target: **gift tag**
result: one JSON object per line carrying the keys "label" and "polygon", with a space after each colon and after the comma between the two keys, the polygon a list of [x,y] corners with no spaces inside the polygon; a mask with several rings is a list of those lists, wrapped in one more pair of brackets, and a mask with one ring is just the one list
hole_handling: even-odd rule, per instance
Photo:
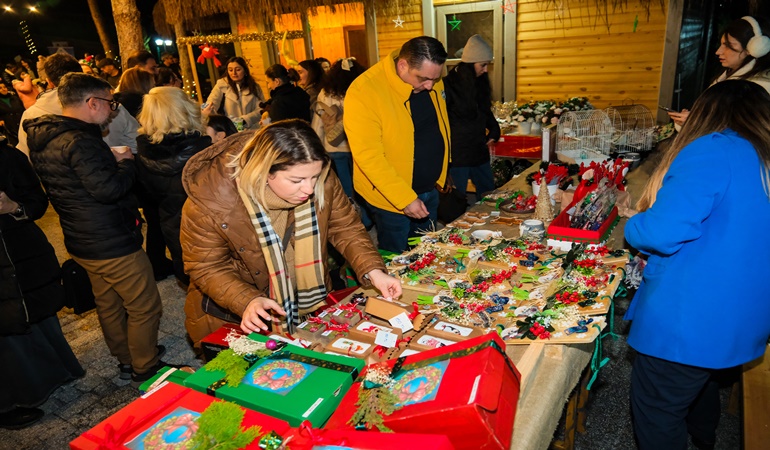
{"label": "gift tag", "polygon": [[403,312],[398,315],[390,319],[389,318],[389,323],[395,327],[401,329],[403,333],[409,331],[413,329],[413,325],[406,312]]}
{"label": "gift tag", "polygon": [[383,330],[377,332],[375,340],[375,344],[377,344],[387,348],[391,348],[396,347],[397,339],[397,335]]}

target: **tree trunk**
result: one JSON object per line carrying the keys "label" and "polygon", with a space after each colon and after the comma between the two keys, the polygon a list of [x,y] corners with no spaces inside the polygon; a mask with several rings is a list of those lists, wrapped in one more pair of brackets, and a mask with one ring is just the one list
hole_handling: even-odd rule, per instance
{"label": "tree trunk", "polygon": [[[193,67],[188,54],[187,45],[177,45],[177,49],[179,57],[179,61],[184,84],[183,89],[190,97],[195,92],[193,72],[192,74]],[[186,32],[183,24],[181,21],[174,24],[174,31],[177,39],[182,37],[186,37]]]}
{"label": "tree trunk", "polygon": [[135,0],[111,0],[114,20],[117,32],[122,64],[124,64],[132,53],[144,49],[143,42],[143,36],[140,21],[140,14],[135,2]]}
{"label": "tree trunk", "polygon": [[109,58],[114,58],[115,56],[114,50],[116,50],[116,47],[112,41],[112,39],[106,28],[103,17],[98,6],[97,0],[87,0],[92,17],[97,30],[98,35],[105,52],[105,56]]}

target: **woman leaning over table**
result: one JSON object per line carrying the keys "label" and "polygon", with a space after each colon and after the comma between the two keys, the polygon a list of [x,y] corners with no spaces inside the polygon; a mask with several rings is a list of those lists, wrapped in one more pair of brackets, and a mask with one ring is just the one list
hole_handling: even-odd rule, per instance
{"label": "woman leaning over table", "polygon": [[[743,80],[728,80],[714,85],[704,92],[695,103],[689,118],[652,175],[637,205],[640,213],[629,219],[624,231],[627,242],[649,257],[641,284],[625,316],[632,321],[628,342],[637,352],[631,379],[631,400],[634,428],[640,449],[687,449],[688,432],[698,448],[713,448],[719,412],[718,379],[728,370],[763,356],[770,331],[770,304],[767,300],[766,280],[770,279],[770,239],[761,227],[770,222],[770,95],[757,84]],[[714,273],[732,259],[740,260],[739,278],[714,277]]]}
{"label": "woman leaning over table", "polygon": [[[745,79],[758,84],[770,93],[770,39],[768,35],[770,28],[764,19],[747,16],[729,23],[721,37],[721,44],[716,53],[721,64],[726,70],[717,77],[711,85],[729,79]],[[668,112],[672,119],[679,128],[686,120],[690,112],[686,108],[680,112]]]}
{"label": "woman leaning over table", "polygon": [[227,70],[223,77],[218,80],[206,102],[207,106],[203,111],[204,116],[216,113],[223,104],[224,114],[232,119],[242,119],[244,129],[258,129],[262,111],[258,104],[264,101],[265,97],[262,90],[251,75],[246,61],[240,57],[231,57],[226,64]]}
{"label": "woman leaning over table", "polygon": [[318,136],[305,121],[287,120],[274,123],[255,133],[243,133],[220,142],[190,159],[184,170],[183,181],[189,197],[183,209],[181,238],[186,268],[191,280],[185,307],[187,330],[195,345],[225,322],[239,322],[245,333],[266,330],[271,322],[290,333],[304,316],[320,308],[332,283],[326,267],[328,241],[346,258],[365,284],[369,282],[387,297],[401,296],[400,282],[386,274],[383,262],[336,177],[329,169],[330,161]]}

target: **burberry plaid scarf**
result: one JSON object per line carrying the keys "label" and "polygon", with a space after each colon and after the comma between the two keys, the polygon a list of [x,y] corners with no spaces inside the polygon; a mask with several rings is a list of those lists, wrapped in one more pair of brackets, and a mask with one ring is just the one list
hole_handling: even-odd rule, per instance
{"label": "burberry plaid scarf", "polygon": [[238,191],[250,217],[260,242],[269,273],[269,297],[279,302],[287,313],[286,321],[281,324],[286,332],[293,333],[295,326],[299,324],[299,310],[309,308],[324,300],[327,294],[324,279],[324,265],[322,259],[320,236],[315,206],[312,200],[297,206],[294,210],[295,222],[294,241],[295,263],[295,280],[291,279],[287,271],[282,240],[272,227],[268,214],[260,204],[254,202],[238,185]]}

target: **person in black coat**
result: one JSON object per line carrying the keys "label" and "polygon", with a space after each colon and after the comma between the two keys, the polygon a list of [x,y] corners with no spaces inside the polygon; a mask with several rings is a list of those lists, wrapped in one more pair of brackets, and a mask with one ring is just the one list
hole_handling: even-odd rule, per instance
{"label": "person in black coat", "polygon": [[500,139],[500,129],[491,109],[491,89],[487,69],[493,55],[491,47],[478,35],[473,35],[467,42],[462,54],[461,61],[444,79],[451,132],[451,143],[452,159],[450,169],[452,180],[458,192],[465,193],[469,179],[474,182],[477,199],[481,199],[484,193],[494,190],[494,179],[490,165],[489,145]]}
{"label": "person in black coat", "polygon": [[18,132],[22,115],[25,110],[22,100],[16,95],[9,90],[10,86],[7,86],[4,82],[0,82],[0,134],[4,134],[8,139],[11,146],[15,146],[18,142]]}
{"label": "person in black coat", "polygon": [[58,386],[85,375],[83,371],[62,333],[56,314],[64,305],[64,290],[61,284],[61,270],[54,250],[43,232],[34,222],[43,216],[48,206],[48,200],[26,156],[2,140],[0,148],[0,364],[3,368],[0,374],[0,427],[12,429],[22,428],[35,422],[43,416],[43,411],[38,408]]}
{"label": "person in black coat", "polygon": [[32,162],[60,219],[65,245],[72,258],[87,271],[94,295],[97,312],[107,346],[118,361],[121,379],[130,379],[136,387],[154,375],[165,363],[159,359],[164,349],[157,343],[162,304],[149,259],[142,249],[141,221],[132,191],[137,170],[130,151],[112,150],[102,139],[102,129],[118,106],[107,82],[96,77],[80,73],[67,73],[62,79],[57,91],[62,107],[62,115],[47,115],[23,122]]}
{"label": "person in black coat", "polygon": [[158,87],[151,90],[145,97],[139,120],[142,125],[138,132],[137,143],[137,157],[138,179],[145,191],[159,206],[160,225],[167,246],[172,256],[175,276],[185,286],[189,284],[189,278],[184,272],[180,235],[181,211],[187,196],[181,181],[182,170],[189,158],[211,144],[211,139],[205,132],[201,119],[201,110],[181,89],[173,87]]}
{"label": "person in black coat", "polygon": [[310,104],[310,96],[303,89],[292,84],[288,71],[285,67],[279,64],[275,64],[267,69],[266,74],[270,91],[270,99],[264,105],[267,110],[271,122],[275,122],[280,120],[296,118],[304,120],[309,123],[311,119]]}

